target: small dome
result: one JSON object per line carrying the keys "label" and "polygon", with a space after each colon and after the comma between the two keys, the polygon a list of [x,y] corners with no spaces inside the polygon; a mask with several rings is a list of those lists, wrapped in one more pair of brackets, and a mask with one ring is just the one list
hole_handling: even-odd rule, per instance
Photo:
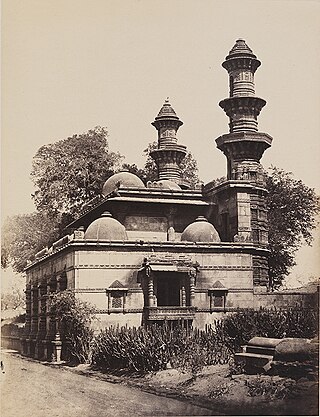
{"label": "small dome", "polygon": [[169,180],[159,180],[158,182],[157,180],[157,185],[160,189],[175,190],[181,190],[181,187],[173,181]]}
{"label": "small dome", "polygon": [[169,121],[174,122],[174,125],[177,130],[183,123],[179,118],[169,102],[169,99],[167,98],[164,103],[158,114],[155,118],[155,121],[151,123],[156,129],[160,129],[161,126],[163,121]]}
{"label": "small dome", "polygon": [[181,236],[181,241],[200,242],[220,242],[220,238],[218,233],[212,224],[208,222],[208,220],[203,216],[199,216],[195,221],[186,227]]}
{"label": "small dome", "polygon": [[124,226],[120,222],[113,218],[109,212],[104,212],[101,217],[93,221],[88,227],[85,233],[84,238],[88,240],[127,240],[127,234]]}
{"label": "small dome", "polygon": [[113,175],[105,181],[102,191],[102,194],[105,196],[109,194],[113,191],[121,187],[130,188],[145,188],[145,187],[141,179],[137,176],[129,172],[120,172]]}
{"label": "small dome", "polygon": [[175,111],[169,102],[169,98],[167,98],[164,103],[158,114],[156,118],[171,117],[178,119],[178,118]]}

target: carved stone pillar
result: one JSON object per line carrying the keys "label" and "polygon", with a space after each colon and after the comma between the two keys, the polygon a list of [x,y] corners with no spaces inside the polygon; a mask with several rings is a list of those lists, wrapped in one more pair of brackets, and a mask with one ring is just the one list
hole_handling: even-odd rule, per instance
{"label": "carved stone pillar", "polygon": [[195,271],[190,270],[189,272],[190,288],[190,306],[192,306],[194,305],[195,291]]}
{"label": "carved stone pillar", "polygon": [[181,290],[181,303],[182,307],[186,307],[186,290],[184,285],[182,285]]}
{"label": "carved stone pillar", "polygon": [[55,275],[52,275],[49,279],[47,285],[46,309],[46,337],[45,356],[47,360],[51,360],[53,351],[52,341],[54,340],[56,332],[56,316],[55,312],[50,306],[49,301],[50,295],[56,292],[57,287],[57,283]]}
{"label": "carved stone pillar", "polygon": [[148,301],[149,307],[152,307],[154,304],[154,282],[152,274],[150,274],[150,276],[148,278]]}
{"label": "carved stone pillar", "polygon": [[26,286],[25,295],[26,293],[26,316],[25,323],[24,336],[22,340],[22,353],[26,355],[30,355],[30,343],[29,341],[31,329],[31,285],[29,282]]}
{"label": "carved stone pillar", "polygon": [[63,291],[67,289],[67,278],[65,270],[61,275],[57,277],[57,291]]}
{"label": "carved stone pillar", "polygon": [[35,354],[35,348],[36,338],[38,330],[38,308],[39,310],[38,301],[38,286],[37,284],[33,284],[31,288],[31,326],[29,342],[30,343],[29,348],[29,352],[30,356],[34,356]]}
{"label": "carved stone pillar", "polygon": [[26,285],[26,292],[25,290],[26,298],[26,312],[25,329],[24,333],[26,338],[28,338],[30,334],[31,328],[31,285],[30,283]]}
{"label": "carved stone pillar", "polygon": [[44,345],[46,334],[46,312],[47,290],[47,286],[45,282],[41,282],[38,287],[38,300],[39,304],[38,323],[38,329],[36,347],[36,356],[39,360],[44,358]]}

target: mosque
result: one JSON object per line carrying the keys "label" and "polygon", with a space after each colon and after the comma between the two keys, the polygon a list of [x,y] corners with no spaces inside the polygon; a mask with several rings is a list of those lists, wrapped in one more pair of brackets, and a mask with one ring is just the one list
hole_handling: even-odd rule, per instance
{"label": "mosque", "polygon": [[238,39],[222,64],[229,74],[229,97],[222,100],[219,104],[229,118],[229,132],[216,139],[217,148],[225,154],[227,161],[227,180],[219,185],[208,183],[200,189],[190,189],[182,177],[180,165],[187,152],[186,147],[178,143],[177,134],[182,123],[167,99],[152,123],[158,133],[158,146],[151,154],[158,168],[158,179],[145,185],[140,178],[128,172],[120,172],[105,180],[101,195],[85,206],[79,216],[69,227],[72,232],[37,254],[35,260],[26,267],[26,322],[23,350],[25,354],[42,359],[50,358],[59,344],[58,319],[48,311],[47,294],[71,288],[80,299],[88,301],[95,305],[99,326],[121,325],[138,326],[150,323],[180,322],[200,328],[225,314],[240,308],[254,307],[256,296],[268,290],[268,235],[265,180],[265,175],[260,161],[265,150],[271,146],[272,138],[267,134],[258,131],[258,115],[267,102],[255,95],[254,74],[261,63],[243,39]]}

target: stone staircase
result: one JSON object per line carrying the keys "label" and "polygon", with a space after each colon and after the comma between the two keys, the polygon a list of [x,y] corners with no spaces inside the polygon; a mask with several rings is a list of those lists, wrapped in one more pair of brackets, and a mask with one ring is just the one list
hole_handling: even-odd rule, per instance
{"label": "stone staircase", "polygon": [[254,337],[249,341],[247,345],[242,346],[242,353],[235,353],[235,360],[236,364],[242,365],[244,369],[247,373],[267,372],[271,367],[272,362],[274,358],[276,346],[283,340],[281,339],[258,337]]}

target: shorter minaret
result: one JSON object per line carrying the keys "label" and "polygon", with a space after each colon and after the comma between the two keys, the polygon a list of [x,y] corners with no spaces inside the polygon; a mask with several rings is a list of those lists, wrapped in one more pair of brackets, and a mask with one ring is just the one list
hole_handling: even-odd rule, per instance
{"label": "shorter minaret", "polygon": [[177,144],[177,140],[176,135],[179,128],[183,123],[176,114],[170,103],[168,97],[164,103],[157,116],[152,124],[158,131],[158,148],[150,153],[156,164],[158,169],[158,180],[169,180],[179,184],[181,181],[181,171],[180,164],[187,152],[186,150],[186,146]]}

